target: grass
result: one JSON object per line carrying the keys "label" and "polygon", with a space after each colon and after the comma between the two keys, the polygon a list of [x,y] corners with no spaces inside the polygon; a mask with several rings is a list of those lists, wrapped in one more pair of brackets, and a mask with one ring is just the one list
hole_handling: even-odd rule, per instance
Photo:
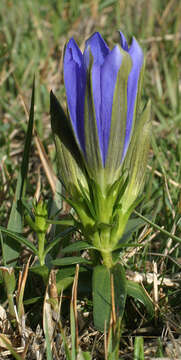
{"label": "grass", "polygon": [[[27,116],[26,107],[30,107],[31,92],[34,74],[36,79],[35,110],[35,123],[38,139],[34,136],[29,161],[29,167],[26,196],[26,205],[31,207],[31,202],[41,193],[42,198],[54,215],[56,206],[60,207],[60,196],[55,200],[56,174],[55,153],[50,126],[49,111],[49,93],[52,88],[64,106],[65,98],[61,69],[61,61],[64,43],[73,35],[82,48],[86,38],[95,31],[100,31],[110,45],[118,41],[117,29],[121,29],[128,36],[134,35],[145,50],[146,58],[146,69],[143,98],[143,103],[152,98],[152,135],[147,172],[147,179],[144,191],[144,199],[137,211],[173,235],[180,237],[181,229],[181,125],[181,72],[180,68],[181,48],[181,3],[177,0],[123,1],[107,0],[85,1],[76,0],[62,1],[41,1],[1,0],[0,5],[0,140],[0,226],[7,226],[15,191],[17,177],[22,157],[25,136],[27,129]],[[129,298],[126,306],[127,310],[123,325],[119,351],[120,359],[140,359],[155,356],[179,358],[179,341],[181,330],[181,314],[179,281],[181,258],[180,243],[148,225],[135,233],[134,240],[143,241],[143,246],[132,249],[124,258],[128,276],[132,279],[141,278],[155,306],[155,317],[151,320],[140,304]],[[67,288],[63,294],[61,322],[57,320],[59,331],[57,336],[71,343],[71,337],[76,343],[72,305],[71,301],[71,335],[68,321],[71,290],[75,271],[73,267],[64,268],[66,279],[59,273],[57,280],[58,293],[48,297],[54,298],[52,307],[48,307],[43,299],[47,294],[47,271],[37,267],[32,270],[30,264],[27,277],[23,269],[25,291],[24,298],[24,307],[32,337],[27,346],[27,360],[36,354],[34,347],[36,342],[44,357],[51,359],[50,344],[51,327],[55,327],[55,319],[51,320],[50,328],[47,316],[54,316],[59,305],[61,290]],[[92,307],[89,284],[84,273],[84,268],[80,266],[79,276],[81,285],[78,293],[79,343],[82,350],[92,352],[92,358],[103,359],[104,347],[101,333],[95,330],[92,323]],[[0,358],[6,359],[6,353],[12,345],[16,348],[23,346],[23,334],[20,330],[22,339],[17,339],[17,332],[9,325],[6,329],[0,316],[0,332],[10,337],[11,345],[3,347],[0,340]],[[15,270],[16,282],[13,293],[18,290],[18,277],[31,252],[23,250]],[[0,287],[0,308],[7,310],[6,296],[1,270]],[[34,235],[25,220],[24,234],[32,241]],[[60,344],[54,354],[56,359],[65,358]],[[47,356],[42,345],[46,342],[42,331],[44,318],[47,345]],[[64,201],[60,219],[70,210]],[[69,240],[68,235],[60,241],[64,248]],[[59,233],[65,229],[62,224],[55,230]],[[143,339],[136,339],[141,335],[144,339],[144,352],[142,346]],[[60,248],[54,247],[54,256]],[[87,359],[82,353],[79,358]],[[153,280],[149,282],[148,273]],[[52,280],[52,289],[56,283]],[[2,253],[0,260],[3,266]],[[42,148],[37,146],[37,140]],[[54,203],[50,202],[54,197]]]}

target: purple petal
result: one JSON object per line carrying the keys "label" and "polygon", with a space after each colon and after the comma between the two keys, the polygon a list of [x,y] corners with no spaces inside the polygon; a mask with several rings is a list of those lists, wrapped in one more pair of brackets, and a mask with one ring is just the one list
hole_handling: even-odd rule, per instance
{"label": "purple petal", "polygon": [[84,137],[84,103],[86,80],[86,75],[83,63],[83,56],[79,48],[73,38],[67,43],[65,51],[64,58],[64,81],[66,90],[67,102],[71,121],[75,136],[80,146],[83,151],[85,150]]}
{"label": "purple petal", "polygon": [[104,61],[106,56],[109,54],[110,50],[106,43],[98,32],[96,32],[86,41],[84,53],[84,62],[87,69],[89,66],[89,52],[90,50],[93,57],[94,63],[94,64],[98,65],[102,65]]}
{"label": "purple petal", "polygon": [[101,88],[101,120],[100,127],[102,136],[102,140],[100,134],[99,135],[101,152],[104,166],[105,166],[107,152],[108,148],[110,131],[112,111],[112,107],[115,85],[116,85],[117,75],[121,65],[122,60],[122,56],[118,45],[113,48],[113,49],[106,58],[101,70],[101,78],[100,82]]}
{"label": "purple petal", "polygon": [[120,34],[121,46],[123,49],[124,50],[128,52],[128,46],[127,41],[123,33],[121,31]]}

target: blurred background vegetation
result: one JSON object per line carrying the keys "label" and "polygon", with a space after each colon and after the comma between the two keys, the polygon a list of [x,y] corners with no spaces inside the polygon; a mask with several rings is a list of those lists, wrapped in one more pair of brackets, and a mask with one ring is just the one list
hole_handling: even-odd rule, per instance
{"label": "blurred background vegetation", "polygon": [[[0,224],[6,227],[16,184],[17,173],[22,156],[25,133],[27,128],[27,119],[25,105],[29,107],[34,73],[36,80],[35,120],[37,130],[46,152],[56,172],[54,146],[50,127],[49,110],[49,93],[51,89],[55,92],[61,103],[65,105],[65,95],[62,74],[62,55],[65,42],[73,36],[83,51],[85,41],[94,31],[99,31],[111,48],[119,39],[118,30],[122,30],[129,40],[134,35],[144,50],[146,58],[146,67],[143,98],[143,106],[149,97],[152,101],[152,146],[150,152],[145,189],[145,196],[140,209],[144,215],[149,216],[159,225],[176,235],[180,236],[181,225],[178,220],[181,213],[181,66],[181,2],[177,0],[83,0],[0,0],[0,161]],[[174,274],[180,271],[181,255],[179,244],[171,243],[168,248],[168,238],[162,234],[155,237],[150,245],[149,241],[144,248],[132,257],[130,266],[132,270],[140,269],[147,271],[151,265],[151,253],[155,252],[154,258],[158,265],[158,272],[162,270],[161,276]],[[42,192],[46,199],[51,196],[51,188],[42,167],[36,147],[32,146],[27,194],[33,197],[37,186],[38,173],[40,172],[42,185]],[[181,313],[179,297],[181,293],[177,290],[166,294],[171,301],[172,307],[177,313]]]}

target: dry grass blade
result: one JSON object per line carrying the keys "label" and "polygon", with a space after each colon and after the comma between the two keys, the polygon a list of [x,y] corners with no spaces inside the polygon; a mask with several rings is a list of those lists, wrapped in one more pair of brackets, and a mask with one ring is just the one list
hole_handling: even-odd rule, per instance
{"label": "dry grass blade", "polygon": [[[181,189],[181,184],[180,184],[169,178],[168,177],[168,182],[174,186],[177,187]],[[161,178],[165,176],[164,175],[158,171],[156,170],[154,170],[154,174],[159,177]],[[147,165],[147,168],[152,171],[152,167],[149,165]]]}
{"label": "dry grass blade", "polygon": [[[48,333],[48,336],[51,344],[55,327],[55,323],[53,320],[53,313],[51,304],[51,300],[49,292],[51,283],[51,274],[50,272],[49,281],[46,290],[44,299],[43,310],[43,326],[44,332],[45,334],[47,329]],[[47,325],[49,326],[46,326]]]}
{"label": "dry grass blade", "polygon": [[53,170],[47,155],[45,151],[44,147],[35,129],[34,130],[34,134],[35,144],[37,148],[40,159],[44,170],[51,188],[53,195],[55,195],[56,190],[56,186],[57,178]]}

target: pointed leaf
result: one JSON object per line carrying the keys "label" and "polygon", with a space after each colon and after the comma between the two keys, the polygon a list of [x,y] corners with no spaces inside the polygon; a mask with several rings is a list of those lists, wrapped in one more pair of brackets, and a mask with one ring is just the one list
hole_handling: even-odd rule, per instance
{"label": "pointed leaf", "polygon": [[105,266],[101,265],[99,265],[94,268],[93,273],[93,278],[92,282],[93,286],[93,312],[94,324],[97,329],[101,331],[104,331],[105,323],[106,321],[107,329],[109,324],[111,311],[111,286],[110,273],[109,269]]}
{"label": "pointed leaf", "polygon": [[[129,241],[132,237],[132,236],[138,229],[144,225],[145,225],[145,221],[139,218],[135,218],[137,219],[132,219],[128,220],[128,222],[126,226],[126,228],[121,239],[120,240],[116,248],[117,249],[121,246],[129,242]],[[130,247],[130,244],[129,245]]]}
{"label": "pointed leaf", "polygon": [[[10,230],[18,233],[22,233],[23,223],[23,208],[21,200],[25,196],[26,186],[27,175],[28,171],[29,157],[31,145],[34,117],[34,105],[35,85],[35,81],[33,81],[32,95],[31,100],[31,104],[29,118],[28,127],[26,135],[22,162],[20,171],[19,171],[16,188],[15,194],[11,211],[8,223],[8,230]],[[18,242],[12,242],[12,238],[8,237],[4,239],[3,251],[6,262],[12,261],[11,260],[18,257],[20,250],[20,246]]]}
{"label": "pointed leaf", "polygon": [[91,264],[91,261],[90,261],[86,259],[81,257],[77,257],[73,256],[74,257],[67,257],[58,259],[51,261],[52,266],[53,265],[60,266],[66,266],[74,264],[79,264],[83,263],[87,264]]}
{"label": "pointed leaf", "polygon": [[74,243],[69,245],[60,251],[63,253],[67,253],[71,252],[80,251],[88,249],[94,249],[94,246],[93,246],[88,243],[84,241],[77,241]]}
{"label": "pointed leaf", "polygon": [[[16,240],[19,244],[24,245],[30,249],[35,253],[33,254],[37,254],[38,253],[36,248],[33,244],[32,242],[25,238],[21,235],[15,232],[9,230],[1,226],[0,225],[0,230],[5,233],[9,236],[9,238]],[[12,244],[12,239],[11,242]]]}
{"label": "pointed leaf", "polygon": [[111,269],[112,275],[113,273],[114,292],[115,308],[117,316],[118,317],[122,318],[124,313],[125,308],[125,304],[127,295],[127,282],[125,274],[125,271],[122,265],[121,264],[117,264]]}
{"label": "pointed leaf", "polygon": [[150,299],[146,294],[146,293],[141,285],[130,280],[127,280],[127,295],[131,296],[135,299],[140,301],[146,308],[149,314],[153,316],[154,314],[154,310],[153,305]]}

